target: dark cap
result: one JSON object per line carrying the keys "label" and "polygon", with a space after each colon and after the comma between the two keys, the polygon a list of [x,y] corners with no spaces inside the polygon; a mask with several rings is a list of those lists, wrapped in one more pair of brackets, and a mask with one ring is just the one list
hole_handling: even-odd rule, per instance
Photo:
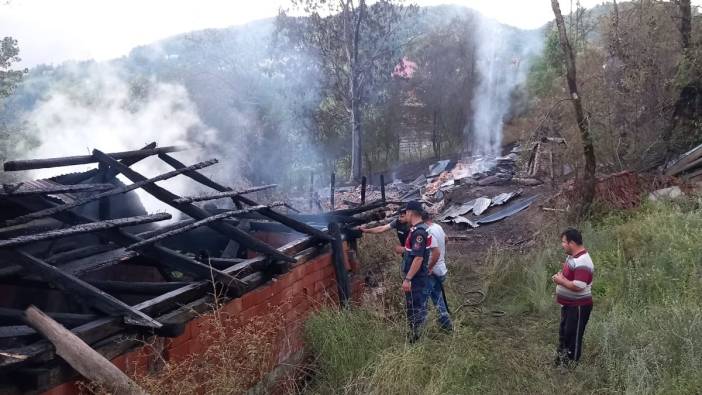
{"label": "dark cap", "polygon": [[408,202],[405,208],[408,210],[414,211],[420,213],[422,213],[424,211],[421,203],[417,201],[412,201]]}

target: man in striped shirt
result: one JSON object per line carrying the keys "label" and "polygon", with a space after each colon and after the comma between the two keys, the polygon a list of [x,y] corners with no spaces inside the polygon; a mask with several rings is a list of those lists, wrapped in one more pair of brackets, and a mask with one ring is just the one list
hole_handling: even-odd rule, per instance
{"label": "man in striped shirt", "polygon": [[552,276],[552,280],[556,285],[556,293],[557,303],[561,305],[561,319],[560,323],[558,355],[556,361],[557,365],[568,364],[579,361],[582,353],[582,345],[584,332],[591,312],[593,303],[591,288],[593,279],[594,267],[593,263],[583,244],[582,235],[578,230],[570,228],[561,233],[561,244],[567,255],[562,270]]}

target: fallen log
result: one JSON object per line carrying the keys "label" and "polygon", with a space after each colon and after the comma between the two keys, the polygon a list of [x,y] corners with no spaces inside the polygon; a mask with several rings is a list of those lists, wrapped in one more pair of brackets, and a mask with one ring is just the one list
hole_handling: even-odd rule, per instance
{"label": "fallen log", "polygon": [[30,306],[25,312],[25,318],[28,324],[50,341],[56,349],[56,353],[60,356],[79,373],[86,378],[106,388],[115,394],[133,394],[146,395],[146,392],[139,387],[120,370],[108,360],[90,347],[78,337],[34,306]]}

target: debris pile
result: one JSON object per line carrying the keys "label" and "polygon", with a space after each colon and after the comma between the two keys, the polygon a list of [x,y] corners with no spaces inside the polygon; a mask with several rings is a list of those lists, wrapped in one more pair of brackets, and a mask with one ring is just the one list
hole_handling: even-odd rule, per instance
{"label": "debris pile", "polygon": [[[502,210],[495,208],[511,203],[513,199],[523,193],[523,189],[516,187],[512,190],[497,192],[491,196],[483,196],[473,199],[463,196],[456,198],[456,195],[464,195],[458,189],[463,191],[495,186],[503,186],[516,184],[518,149],[517,145],[510,154],[499,158],[471,157],[461,160],[441,160],[427,167],[426,173],[419,175],[409,183],[396,179],[391,183],[379,186],[362,184],[355,186],[338,187],[334,191],[334,208],[351,208],[382,199],[389,203],[399,203],[415,200],[423,201],[437,220],[445,223],[464,224],[474,227],[502,219],[526,208],[534,201],[533,197],[522,200]],[[326,189],[328,197],[330,189]],[[514,207],[520,207],[515,212]]]}
{"label": "debris pile", "polygon": [[686,153],[665,168],[665,175],[680,177],[689,182],[702,182],[702,145],[699,145]]}

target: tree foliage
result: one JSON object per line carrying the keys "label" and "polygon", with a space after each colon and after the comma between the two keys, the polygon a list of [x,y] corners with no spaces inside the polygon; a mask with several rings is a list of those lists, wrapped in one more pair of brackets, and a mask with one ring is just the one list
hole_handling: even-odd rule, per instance
{"label": "tree foliage", "polygon": [[368,5],[365,0],[344,0],[334,1],[312,0],[292,0],[293,9],[307,13],[307,18],[288,17],[284,12],[278,17],[278,25],[292,40],[314,51],[326,80],[326,92],[336,100],[327,109],[337,115],[343,114],[343,118],[348,122],[351,138],[351,178],[359,180],[362,170],[363,126],[369,115],[368,107],[371,102],[383,100],[385,92],[384,86],[389,81],[391,72],[400,58],[400,50],[405,44],[406,23],[417,10],[416,6],[404,6],[399,1],[383,0]]}

